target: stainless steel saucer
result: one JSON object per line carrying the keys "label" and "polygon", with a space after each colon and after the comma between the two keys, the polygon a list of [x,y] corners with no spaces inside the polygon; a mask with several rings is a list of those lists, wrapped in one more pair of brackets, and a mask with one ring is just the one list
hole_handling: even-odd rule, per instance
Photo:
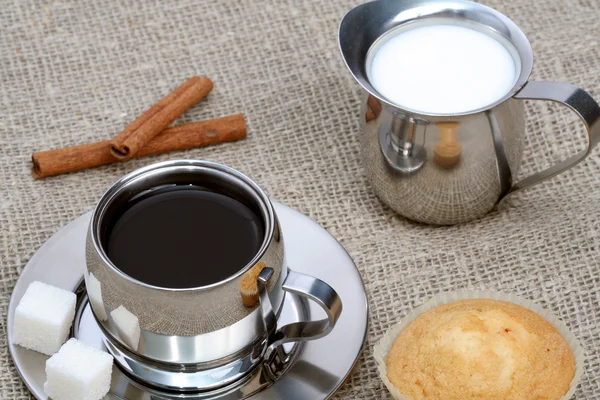
{"label": "stainless steel saucer", "polygon": [[[138,383],[116,366],[113,370],[111,391],[105,399],[149,400],[172,399],[241,399],[252,393],[251,399],[317,400],[329,398],[347,377],[357,360],[364,343],[367,326],[367,302],[365,290],[359,274],[350,257],[341,245],[325,230],[309,218],[282,204],[273,202],[286,238],[286,251],[289,255],[288,263],[292,269],[315,276],[329,283],[339,294],[345,307],[333,331],[327,337],[306,343],[296,348],[286,347],[292,355],[291,361],[282,368],[261,366],[243,379],[215,392],[187,393],[166,392]],[[24,269],[14,289],[9,306],[7,323],[10,353],[19,372],[25,383],[37,399],[48,399],[43,390],[46,356],[11,344],[11,337],[14,311],[19,301],[30,283],[37,280],[70,290],[76,291],[82,279],[85,257],[85,235],[91,213],[87,213],[68,224],[47,241],[32,258]],[[86,296],[82,291],[78,296],[79,308],[73,327],[73,334],[88,344],[105,349],[100,331],[90,311]],[[318,306],[305,302],[294,296],[287,296],[281,316],[284,323],[303,317],[320,316],[322,312]]]}

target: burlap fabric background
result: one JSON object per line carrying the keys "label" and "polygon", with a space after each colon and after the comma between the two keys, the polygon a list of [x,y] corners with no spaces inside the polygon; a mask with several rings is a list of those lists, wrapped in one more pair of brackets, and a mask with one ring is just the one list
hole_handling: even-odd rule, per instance
{"label": "burlap fabric background", "polygon": [[[600,399],[600,187],[600,156],[598,152],[581,165],[551,181],[514,196],[502,208],[483,219],[461,226],[438,228],[415,224],[395,215],[376,198],[366,182],[360,162],[357,133],[360,92],[343,65],[337,46],[337,26],[344,13],[358,2],[341,0],[321,1],[47,1],[15,0],[2,3],[0,12],[0,398],[4,399],[30,398],[9,357],[6,341],[6,313],[9,297],[21,270],[40,245],[62,226],[92,207],[103,191],[120,176],[148,163],[175,158],[200,158],[225,163],[250,175],[274,198],[302,211],[326,227],[351,253],[363,277],[371,304],[369,336],[360,364],[335,398],[388,399],[388,394],[378,378],[371,348],[384,331],[412,308],[436,293],[467,287],[494,289],[521,294],[551,309],[570,326],[589,353],[585,374],[576,399]],[[186,114],[183,122],[244,112],[249,125],[249,137],[243,142],[152,157],[34,182],[29,173],[31,152],[110,138],[142,111],[189,76],[202,73],[214,79],[215,88],[208,99]],[[535,79],[570,81],[600,97],[600,1],[594,0],[485,1],[514,19],[528,35],[536,52]],[[528,133],[521,176],[560,160],[582,146],[583,129],[574,127],[574,116],[551,103],[528,103]]]}

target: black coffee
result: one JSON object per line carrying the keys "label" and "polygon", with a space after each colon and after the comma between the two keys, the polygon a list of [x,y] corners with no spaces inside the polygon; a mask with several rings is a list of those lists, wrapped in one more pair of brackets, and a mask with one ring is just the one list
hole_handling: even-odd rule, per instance
{"label": "black coffee", "polygon": [[156,286],[171,288],[188,288],[208,285],[225,279],[243,268],[257,253],[263,240],[264,228],[261,218],[245,204],[231,197],[197,186],[186,185],[169,187],[155,190],[133,199],[112,225],[108,227],[105,236],[105,249],[109,258],[119,270],[138,280]]}

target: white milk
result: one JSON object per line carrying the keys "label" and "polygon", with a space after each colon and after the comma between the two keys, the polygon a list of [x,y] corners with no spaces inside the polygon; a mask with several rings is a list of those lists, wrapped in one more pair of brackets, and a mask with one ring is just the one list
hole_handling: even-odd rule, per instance
{"label": "white milk", "polygon": [[491,104],[502,97],[514,86],[517,77],[515,62],[506,47],[491,36],[481,32],[461,26],[447,25],[430,25],[407,30],[391,36],[379,48],[373,56],[369,72],[370,83],[381,95],[396,105],[425,113],[446,114],[468,112]]}

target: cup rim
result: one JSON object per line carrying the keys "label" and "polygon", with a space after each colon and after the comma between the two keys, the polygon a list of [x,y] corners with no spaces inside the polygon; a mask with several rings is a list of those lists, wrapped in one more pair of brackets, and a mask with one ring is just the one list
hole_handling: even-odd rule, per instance
{"label": "cup rim", "polygon": [[[353,76],[365,91],[387,105],[422,117],[458,117],[476,114],[493,108],[516,95],[528,81],[532,71],[534,56],[530,42],[518,25],[504,14],[488,6],[467,0],[416,0],[411,2],[376,0],[355,7],[344,16],[339,26],[338,43],[345,64]],[[507,48],[513,57],[518,56],[514,63],[521,67],[516,72],[515,82],[509,91],[492,103],[468,111],[453,113],[436,113],[417,110],[392,102],[378,92],[370,83],[366,65],[369,58],[371,48],[393,31],[405,25],[430,19],[451,19],[456,19],[463,26],[474,27],[483,32],[489,32],[511,44],[517,54],[513,54],[512,49]],[[358,21],[366,26],[374,20],[378,23],[378,27],[368,26],[371,30],[360,38],[346,39],[348,32],[360,31],[357,27]]]}
{"label": "cup rim", "polygon": [[[212,289],[226,284],[236,279],[245,273],[263,257],[267,251],[275,233],[276,221],[274,209],[270,200],[266,194],[257,184],[244,174],[230,167],[214,162],[202,160],[171,160],[156,163],[137,169],[119,179],[104,192],[93,211],[90,223],[89,232],[94,250],[105,265],[122,278],[136,285],[151,289],[168,292],[180,292],[203,291]],[[135,180],[153,175],[160,172],[177,169],[177,168],[205,170],[211,170],[228,175],[242,182],[255,192],[266,213],[262,216],[265,228],[261,246],[252,259],[243,267],[223,280],[206,285],[187,288],[171,288],[153,285],[136,279],[119,269],[109,258],[101,244],[100,237],[100,228],[103,215],[107,208],[126,185]]]}

